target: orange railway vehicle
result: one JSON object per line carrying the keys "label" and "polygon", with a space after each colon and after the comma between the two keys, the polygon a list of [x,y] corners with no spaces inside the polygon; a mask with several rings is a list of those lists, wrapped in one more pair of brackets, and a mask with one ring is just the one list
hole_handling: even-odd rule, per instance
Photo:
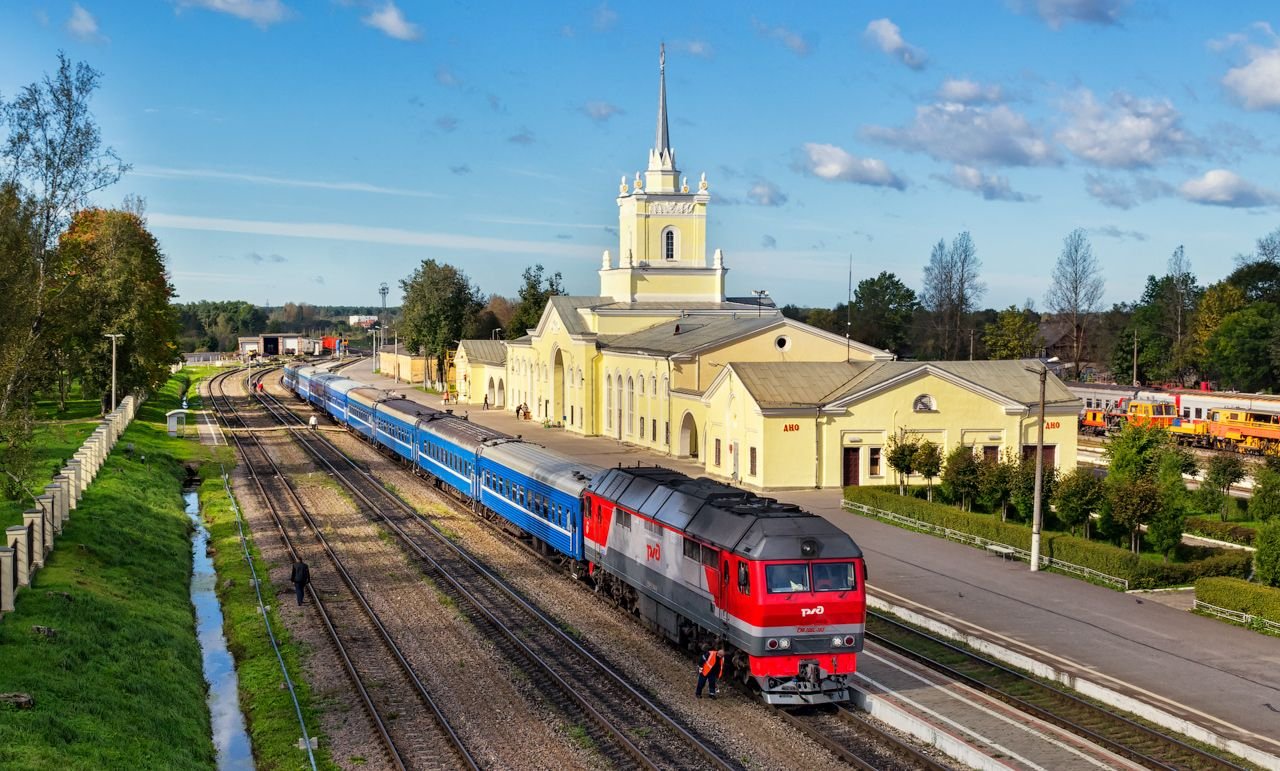
{"label": "orange railway vehicle", "polygon": [[1079,429],[1081,432],[1095,435],[1103,435],[1107,433],[1110,427],[1107,414],[1103,409],[1089,409],[1084,411],[1079,419]]}
{"label": "orange railway vehicle", "polygon": [[1132,400],[1127,404],[1126,419],[1128,423],[1144,426],[1152,425],[1161,427],[1166,429],[1170,428],[1177,415],[1174,403]]}
{"label": "orange railway vehicle", "polygon": [[1225,449],[1233,449],[1245,453],[1257,454],[1280,455],[1280,415],[1239,410],[1215,410],[1210,412],[1209,431],[1214,446]]}

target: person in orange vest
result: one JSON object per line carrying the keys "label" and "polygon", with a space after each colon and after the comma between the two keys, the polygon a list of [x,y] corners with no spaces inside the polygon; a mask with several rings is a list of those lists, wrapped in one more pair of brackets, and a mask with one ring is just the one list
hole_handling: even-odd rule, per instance
{"label": "person in orange vest", "polygon": [[698,673],[698,681],[695,693],[696,698],[702,698],[704,685],[709,685],[709,698],[716,699],[717,681],[723,672],[725,652],[723,643],[719,642],[715,645],[702,653]]}

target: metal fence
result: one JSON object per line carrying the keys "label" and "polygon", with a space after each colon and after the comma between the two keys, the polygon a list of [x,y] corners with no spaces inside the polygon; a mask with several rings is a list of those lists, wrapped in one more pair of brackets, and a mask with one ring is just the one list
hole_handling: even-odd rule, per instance
{"label": "metal fence", "polygon": [[[876,517],[910,528],[990,551],[1005,556],[1015,557],[1030,564],[1031,556],[1029,551],[1010,545],[991,540],[853,501],[844,500],[842,505],[845,509]],[[1129,589],[1129,580],[1113,576],[1082,566],[1048,557],[1042,554],[1040,558],[1041,568],[1049,568],[1076,575],[1126,591]]]}
{"label": "metal fence", "polygon": [[1224,608],[1203,602],[1197,599],[1194,602],[1193,609],[1202,612],[1239,623],[1246,626],[1257,627],[1274,634],[1280,635],[1280,624],[1261,617],[1234,610]]}

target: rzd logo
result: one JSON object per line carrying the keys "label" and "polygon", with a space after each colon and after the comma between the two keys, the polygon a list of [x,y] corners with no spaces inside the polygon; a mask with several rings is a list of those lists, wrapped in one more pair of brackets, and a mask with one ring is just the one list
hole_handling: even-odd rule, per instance
{"label": "rzd logo", "polygon": [[802,617],[805,617],[813,615],[822,615],[824,612],[824,606],[818,606],[813,608],[802,608],[801,613]]}
{"label": "rzd logo", "polygon": [[661,562],[661,544],[651,544],[646,546],[647,553],[646,556],[647,560],[651,560]]}

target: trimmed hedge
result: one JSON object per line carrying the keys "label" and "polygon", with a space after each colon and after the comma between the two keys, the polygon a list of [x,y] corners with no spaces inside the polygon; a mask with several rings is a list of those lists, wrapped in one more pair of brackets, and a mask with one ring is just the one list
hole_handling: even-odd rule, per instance
{"label": "trimmed hedge", "polygon": [[1187,517],[1184,526],[1184,532],[1248,546],[1252,546],[1257,534],[1256,529],[1200,517]]}
{"label": "trimmed hedge", "polygon": [[[1045,556],[1129,580],[1131,588],[1152,588],[1189,583],[1202,576],[1247,576],[1251,567],[1252,554],[1239,550],[1222,551],[1193,562],[1164,564],[1142,559],[1125,549],[1046,529],[1042,532],[1041,549]],[[844,491],[847,500],[894,512],[929,523],[1030,551],[1031,529],[1024,525],[1002,522],[994,515],[974,514],[955,508],[868,487],[849,487]]]}
{"label": "trimmed hedge", "polygon": [[1273,622],[1280,623],[1280,588],[1269,587],[1235,578],[1220,577],[1199,579],[1195,585],[1196,599],[1212,605],[1261,617]]}

